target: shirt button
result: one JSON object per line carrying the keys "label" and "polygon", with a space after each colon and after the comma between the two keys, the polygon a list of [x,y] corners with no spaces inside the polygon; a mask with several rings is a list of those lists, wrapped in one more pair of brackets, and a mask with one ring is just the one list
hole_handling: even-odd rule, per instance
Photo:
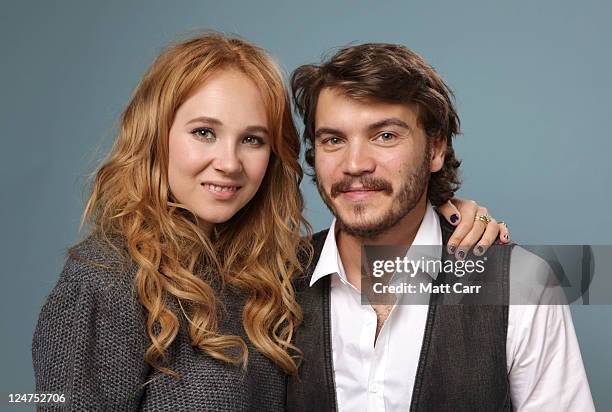
{"label": "shirt button", "polygon": [[377,393],[379,389],[378,385],[375,383],[374,383],[370,385],[369,390],[372,393]]}

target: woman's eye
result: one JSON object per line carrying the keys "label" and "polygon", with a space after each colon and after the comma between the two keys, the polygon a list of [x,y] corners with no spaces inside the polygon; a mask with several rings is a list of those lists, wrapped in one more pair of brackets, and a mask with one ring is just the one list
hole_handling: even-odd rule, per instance
{"label": "woman's eye", "polygon": [[243,143],[250,145],[256,146],[260,146],[264,144],[264,142],[262,138],[255,136],[247,136],[243,138]]}
{"label": "woman's eye", "polygon": [[214,139],[216,137],[214,133],[211,129],[207,128],[200,128],[193,130],[191,133],[197,138],[204,141],[210,141]]}

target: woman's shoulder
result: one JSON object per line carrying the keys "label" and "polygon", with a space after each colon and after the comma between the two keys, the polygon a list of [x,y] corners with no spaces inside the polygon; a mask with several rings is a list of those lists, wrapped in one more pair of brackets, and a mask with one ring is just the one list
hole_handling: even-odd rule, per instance
{"label": "woman's shoulder", "polygon": [[90,234],[69,249],[67,255],[65,266],[60,276],[59,282],[76,282],[107,287],[114,286],[124,286],[133,285],[136,269],[136,265],[129,255],[123,238],[119,236],[106,237],[95,234]]}
{"label": "woman's shoulder", "polygon": [[[92,409],[97,405],[108,405],[105,409],[122,410],[128,408],[122,404],[138,404],[149,369],[143,357],[150,342],[146,330],[146,316],[135,292],[134,273],[120,248],[120,242],[113,245],[100,237],[88,236],[70,249],[64,269],[41,309],[32,340],[32,357],[36,380],[36,387],[38,391],[70,393],[73,408],[80,404]],[[99,378],[92,381],[91,376]]]}
{"label": "woman's shoulder", "polygon": [[136,320],[140,321],[142,311],[138,299],[135,280],[136,268],[133,262],[122,249],[121,239],[112,239],[108,240],[99,236],[91,235],[83,239],[68,250],[66,262],[64,267],[41,310],[40,319],[53,324],[68,316],[70,325],[74,320],[70,315],[77,312],[99,317],[106,316],[110,319]]}

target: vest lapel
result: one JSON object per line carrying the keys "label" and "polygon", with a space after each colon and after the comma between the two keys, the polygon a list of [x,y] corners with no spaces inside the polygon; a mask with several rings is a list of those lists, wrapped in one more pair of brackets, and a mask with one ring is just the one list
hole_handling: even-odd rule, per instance
{"label": "vest lapel", "polygon": [[[493,276],[495,296],[501,296],[506,305],[453,304],[449,305],[443,295],[431,295],[423,341],[413,391],[410,412],[435,410],[444,411],[470,411],[477,410],[512,411],[506,365],[506,344],[508,317],[507,294],[507,281],[511,247],[500,247],[487,262],[486,271]],[[442,218],[440,220],[444,247],[443,260],[447,258],[445,248],[454,228]],[[453,274],[447,276],[438,276],[435,283],[439,283]]]}

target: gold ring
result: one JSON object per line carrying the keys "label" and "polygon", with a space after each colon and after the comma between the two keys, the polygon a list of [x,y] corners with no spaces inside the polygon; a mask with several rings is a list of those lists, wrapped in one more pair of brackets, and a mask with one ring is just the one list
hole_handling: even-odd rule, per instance
{"label": "gold ring", "polygon": [[475,217],[475,221],[480,221],[484,223],[486,224],[484,225],[488,225],[488,224],[491,220],[490,216],[482,215],[478,215]]}
{"label": "gold ring", "polygon": [[498,221],[498,224],[505,226],[506,228],[508,227],[505,221]]}

